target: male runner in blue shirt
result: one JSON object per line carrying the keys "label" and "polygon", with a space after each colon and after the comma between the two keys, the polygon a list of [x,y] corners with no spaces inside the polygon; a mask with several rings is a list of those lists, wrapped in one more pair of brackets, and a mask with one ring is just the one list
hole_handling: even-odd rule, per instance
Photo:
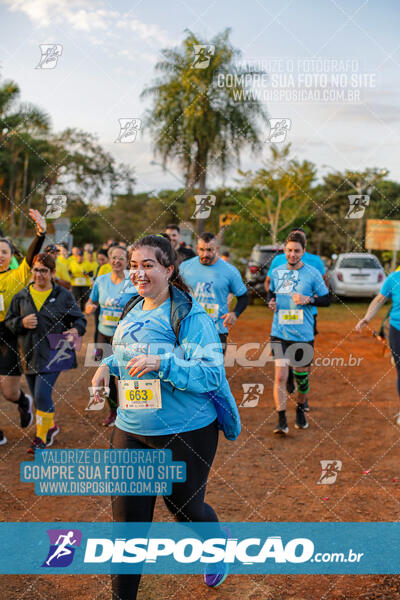
{"label": "male runner in blue shirt", "polygon": [[[303,263],[315,267],[321,274],[324,280],[325,284],[327,284],[327,278],[325,266],[321,259],[318,255],[305,251],[302,260]],[[274,269],[286,263],[286,258],[285,253],[280,253],[273,258],[270,265],[264,284],[267,294],[269,290],[271,274]],[[288,393],[293,393],[295,389],[293,370],[290,366],[289,369],[289,373],[287,383],[287,389]],[[297,227],[299,228],[294,228],[288,233],[299,232],[304,236],[305,248],[307,244],[306,233],[303,228]],[[318,335],[317,326],[317,309],[314,305],[313,309],[314,321],[314,334]],[[305,411],[308,412],[309,410],[308,402],[306,400],[305,405]]]}
{"label": "male runner in blue shirt", "polygon": [[274,433],[286,435],[288,431],[286,416],[286,406],[287,398],[286,385],[290,363],[293,367],[293,372],[297,387],[296,429],[306,429],[308,425],[304,410],[304,405],[309,389],[308,373],[313,356],[314,332],[314,323],[313,306],[329,306],[329,292],[319,272],[312,266],[306,264],[302,261],[305,251],[305,237],[299,232],[291,232],[285,243],[285,255],[287,263],[278,267],[272,271],[268,296],[268,306],[275,312],[271,332],[271,340],[275,363],[274,398],[279,420]]}
{"label": "male runner in blue shirt", "polygon": [[[218,254],[219,246],[217,238],[213,233],[205,232],[198,239],[196,248],[199,255],[180,264],[180,272],[187,285],[192,289],[194,297],[205,309],[215,324],[224,350],[225,351],[228,332],[248,305],[248,296],[246,287],[237,268],[221,259]],[[227,301],[229,293],[233,293],[238,298],[234,311],[229,311]]]}

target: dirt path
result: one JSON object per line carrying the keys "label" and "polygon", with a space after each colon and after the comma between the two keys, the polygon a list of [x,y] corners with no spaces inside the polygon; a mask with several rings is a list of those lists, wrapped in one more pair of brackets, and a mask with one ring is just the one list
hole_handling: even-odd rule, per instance
{"label": "dirt path", "polygon": [[[272,435],[276,420],[272,400],[273,363],[261,368],[232,367],[226,370],[238,405],[243,399],[242,383],[263,383],[265,387],[259,404],[252,408],[240,408],[243,431],[236,443],[228,442],[222,437],[208,486],[207,498],[223,521],[392,521],[400,519],[400,501],[399,430],[392,417],[398,410],[394,370],[387,355],[382,357],[382,348],[371,335],[358,336],[352,330],[363,307],[355,304],[349,308],[335,306],[320,315],[315,358],[342,357],[347,363],[350,355],[359,363],[353,366],[313,366],[311,382],[309,430],[300,432],[294,429],[295,402],[291,401],[288,411],[290,433],[285,440]],[[232,576],[217,590],[204,588],[201,576],[172,575],[143,577],[139,598],[146,600],[228,599],[233,600],[328,600],[333,599],[392,600],[400,598],[400,578],[388,576]],[[23,432],[16,426],[15,408],[2,400],[2,426],[9,440],[7,445],[0,448],[0,474],[1,490],[0,517],[2,521],[107,521],[111,519],[109,500],[105,498],[38,497],[33,495],[33,485],[19,482],[19,463],[29,457],[26,453],[33,431]],[[55,396],[57,421],[61,429],[55,448],[107,448],[111,429],[100,426],[104,414],[84,413],[91,370],[80,369],[63,374],[57,384]],[[0,576],[0,600],[28,599],[39,600],[105,600],[110,598],[109,578],[101,576]],[[263,306],[250,307],[229,336],[232,343],[265,342],[270,328],[270,315]],[[334,485],[316,485],[321,473],[320,460],[341,460],[343,467]],[[157,501],[155,520],[171,520],[162,502]],[[85,341],[92,340],[91,326]],[[79,361],[83,365],[84,343]]]}

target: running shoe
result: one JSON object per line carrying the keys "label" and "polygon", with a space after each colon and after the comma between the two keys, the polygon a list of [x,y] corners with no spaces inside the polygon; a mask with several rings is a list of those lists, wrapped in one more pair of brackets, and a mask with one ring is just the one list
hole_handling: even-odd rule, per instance
{"label": "running shoe", "polygon": [[46,445],[41,438],[37,437],[35,437],[30,447],[27,451],[27,452],[31,454],[35,454],[36,450],[42,450],[46,449]]}
{"label": "running shoe", "polygon": [[298,429],[304,429],[308,428],[309,424],[308,424],[304,410],[304,405],[300,404],[298,404],[296,410],[296,417],[295,428]]}
{"label": "running shoe", "polygon": [[117,412],[115,409],[103,422],[103,426],[114,426],[117,414]]}
{"label": "running shoe", "polygon": [[0,430],[0,446],[5,444],[7,443],[7,439],[4,434],[3,431]]}
{"label": "running shoe", "polygon": [[309,404],[308,403],[308,399],[305,399],[304,404],[304,411],[306,412],[310,412]]}
{"label": "running shoe", "polygon": [[31,396],[27,394],[23,394],[23,397],[18,400],[18,409],[20,413],[20,424],[21,428],[25,428],[29,427],[32,423],[34,418],[32,408],[33,401]]}
{"label": "running shoe", "polygon": [[288,378],[286,384],[286,388],[288,393],[290,394],[294,393],[295,389],[295,383],[293,369],[290,365],[289,367]]}
{"label": "running shoe", "polygon": [[[210,564],[205,565],[204,579],[204,583],[209,587],[217,587],[223,583],[227,577],[229,572],[229,565],[226,563],[220,565]],[[216,573],[214,572],[220,568],[222,572]]]}
{"label": "running shoe", "polygon": [[287,423],[286,415],[279,415],[278,424],[276,428],[274,429],[273,433],[276,434],[284,435],[288,434],[289,430]]}
{"label": "running shoe", "polygon": [[48,447],[52,446],[55,437],[59,432],[60,430],[58,426],[56,425],[53,426],[55,427],[50,428],[47,433],[46,440],[46,447]]}

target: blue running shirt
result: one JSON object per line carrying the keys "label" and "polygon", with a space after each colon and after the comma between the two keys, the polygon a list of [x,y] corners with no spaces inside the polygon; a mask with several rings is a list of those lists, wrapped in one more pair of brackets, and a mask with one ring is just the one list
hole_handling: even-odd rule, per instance
{"label": "blue running shirt", "polygon": [[380,291],[382,295],[392,299],[392,306],[389,319],[390,319],[390,324],[396,329],[400,330],[400,271],[395,271],[388,276],[383,285]]}
{"label": "blue running shirt", "polygon": [[186,284],[190,287],[195,298],[204,308],[215,324],[219,334],[227,333],[228,329],[223,326],[223,322],[222,315],[228,313],[227,299],[230,292],[238,297],[246,293],[247,289],[237,268],[219,258],[215,264],[209,266],[201,265],[199,257],[195,257],[180,264],[180,272]]}
{"label": "blue running shirt", "polygon": [[[316,269],[324,276],[326,270],[323,262],[319,256],[315,254],[310,253],[306,251],[302,258],[302,263],[312,266]],[[275,256],[271,262],[267,276],[271,279],[271,274],[273,270],[279,266],[283,265],[287,263],[286,255],[283,253]],[[312,308],[312,312],[315,316],[318,313],[317,309],[314,305]]]}
{"label": "blue running shirt", "polygon": [[[180,389],[161,379],[161,372],[150,372],[140,378],[129,375],[126,365],[134,356],[145,354],[167,356],[171,353],[176,343],[176,338],[170,322],[171,300],[169,299],[153,310],[142,310],[143,300],[134,306],[118,326],[113,339],[113,356],[103,362],[116,364],[119,378],[128,380],[135,379],[139,380],[160,378],[162,409],[150,409],[128,410],[118,408],[116,426],[122,430],[143,435],[165,435],[171,433],[189,431],[204,427],[216,419],[216,409],[206,393],[192,389]],[[204,340],[208,334],[210,343],[217,341],[215,330],[204,312],[199,308],[201,317],[195,327],[199,337]],[[174,365],[174,369],[182,370],[182,378],[189,377],[189,369],[186,375],[184,366]],[[207,376],[204,372],[197,386],[201,390]],[[196,387],[196,377],[193,373],[191,381],[191,386]],[[207,334],[207,329],[213,328],[213,332]],[[209,367],[215,373],[218,369]],[[190,337],[196,345],[195,337]]]}
{"label": "blue running shirt", "polygon": [[271,335],[289,341],[312,341],[314,337],[314,318],[312,305],[296,305],[292,299],[293,293],[298,293],[307,296],[322,296],[328,294],[328,289],[325,284],[320,273],[312,266],[304,264],[299,270],[288,270],[286,264],[272,270],[270,290],[276,294],[277,310],[274,314]]}
{"label": "blue running shirt", "polygon": [[111,272],[101,276],[96,279],[89,298],[100,306],[100,312],[98,329],[104,335],[109,336],[113,336],[119,320],[125,305],[133,296],[137,295],[136,289],[131,282],[124,279],[118,284],[114,284],[111,279]]}

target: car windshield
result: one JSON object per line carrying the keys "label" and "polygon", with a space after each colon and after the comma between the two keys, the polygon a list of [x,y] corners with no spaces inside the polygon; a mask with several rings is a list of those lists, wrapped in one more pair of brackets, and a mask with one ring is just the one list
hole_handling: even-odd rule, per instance
{"label": "car windshield", "polygon": [[372,257],[346,257],[341,260],[340,264],[340,268],[365,269],[379,269],[380,265],[377,260]]}

